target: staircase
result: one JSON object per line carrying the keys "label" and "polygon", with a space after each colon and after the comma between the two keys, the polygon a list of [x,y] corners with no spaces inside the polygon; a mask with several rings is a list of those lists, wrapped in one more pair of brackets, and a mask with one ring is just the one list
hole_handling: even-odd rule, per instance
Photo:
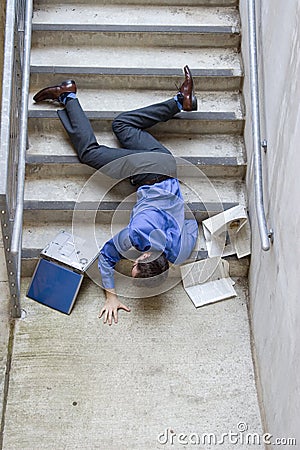
{"label": "staircase", "polygon": [[[55,1],[36,0],[34,4],[29,111],[29,147],[27,155],[22,259],[25,290],[41,250],[61,229],[71,232],[73,210],[80,192],[94,171],[80,163],[58,119],[55,104],[33,104],[32,97],[40,88],[72,78],[77,82],[79,99],[91,122],[99,142],[111,146],[118,146],[111,130],[111,121],[119,113],[173,97],[182,79],[182,67],[187,63],[192,70],[198,102],[198,111],[179,114],[174,119],[151,130],[173,153],[190,163],[179,167],[179,175],[185,200],[199,222],[210,215],[240,203],[247,204],[244,182],[246,164],[243,137],[244,116],[242,93],[243,73],[239,51],[240,35],[238,0],[150,0],[145,6],[142,0],[121,1]],[[12,372],[24,363],[27,369],[11,382],[7,410],[6,437],[7,449],[81,448],[86,449],[151,449],[163,447],[155,438],[169,426],[180,432],[219,432],[236,431],[237,422],[244,420],[257,433],[261,426],[258,411],[251,355],[247,313],[247,278],[249,259],[229,257],[231,276],[236,279],[237,298],[195,311],[180,284],[157,298],[126,300],[135,312],[120,314],[120,323],[110,329],[95,319],[104,298],[100,288],[86,280],[69,319],[25,298],[23,304],[27,317],[17,325]],[[96,226],[100,243],[110,238],[110,224],[115,211],[123,200],[134,191],[123,181],[106,194],[98,209]],[[8,418],[15,413],[20,386],[25,383],[28,387],[24,408],[32,401],[36,410],[24,429]],[[133,201],[127,201],[115,229],[126,226]],[[105,188],[99,183],[88,198],[95,210]],[[204,240],[200,236],[196,249],[199,258],[207,257]],[[39,376],[30,368],[38,362]],[[37,418],[50,413],[49,422]],[[20,433],[12,431],[17,425]]]}
{"label": "staircase", "polygon": [[[41,87],[58,83],[65,79],[74,78],[78,85],[80,102],[90,118],[98,140],[106,145],[118,146],[111,131],[111,121],[120,112],[148,105],[172,97],[182,80],[182,66],[187,63],[192,70],[199,102],[198,112],[179,114],[174,121],[154,127],[153,132],[175,155],[185,159],[200,170],[193,170],[188,166],[180,167],[179,176],[183,184],[184,195],[189,207],[200,221],[208,215],[246,201],[243,180],[246,168],[243,144],[243,117],[241,93],[242,71],[238,50],[240,41],[238,9],[234,0],[218,7],[219,2],[194,2],[196,6],[183,7],[181,2],[153,2],[145,7],[135,1],[128,5],[124,2],[61,3],[40,1],[35,3],[32,44],[31,93],[29,105],[29,149],[27,157],[23,259],[23,275],[30,275],[40,251],[59,229],[70,230],[72,214],[79,192],[92,173],[89,168],[80,164],[59,122],[54,105],[33,104],[31,97]],[[102,239],[108,238],[110,230],[107,225],[107,236],[104,230],[120,201],[133,192],[126,183],[120,183],[98,212]],[[245,262],[234,264],[233,276],[245,275]],[[99,185],[90,201],[99,202],[101,190]],[[125,225],[128,217],[124,216],[124,222],[120,226]],[[199,250],[204,249],[199,240]]]}

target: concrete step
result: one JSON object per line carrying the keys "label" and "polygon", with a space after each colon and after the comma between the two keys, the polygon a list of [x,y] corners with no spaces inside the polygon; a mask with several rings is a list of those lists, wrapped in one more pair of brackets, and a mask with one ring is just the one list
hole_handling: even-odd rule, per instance
{"label": "concrete step", "polygon": [[[174,96],[176,92],[175,86],[171,87],[167,90],[157,90],[153,91],[148,89],[105,89],[99,90],[95,88],[91,89],[86,89],[78,85],[78,97],[83,109],[87,112],[94,111],[101,115],[107,112],[120,112],[139,108],[163,101]],[[198,99],[198,113],[233,113],[236,118],[243,119],[243,112],[242,97],[238,91],[229,91],[225,92],[215,91],[210,92],[204,91],[197,93],[197,87],[195,84],[195,89]],[[29,96],[29,110],[30,116],[39,112],[51,111],[56,118],[56,112],[53,106],[53,102],[46,102],[34,103],[32,98],[36,91],[31,88]],[[186,117],[187,119],[195,117],[195,112],[179,115],[179,117]]]}
{"label": "concrete step", "polygon": [[[52,66],[55,73],[55,66],[79,67],[90,67],[121,68],[166,69],[177,69],[187,64],[193,69],[236,69],[241,72],[241,64],[239,52],[233,48],[197,48],[186,46],[182,48],[177,45],[174,47],[163,45],[164,46],[139,45],[138,40],[134,39],[131,46],[128,46],[121,40],[109,46],[95,45],[91,43],[83,45],[66,45],[65,41],[59,45],[50,43],[33,46],[31,52],[31,66]],[[55,34],[60,35],[60,31]]]}
{"label": "concrete step", "polygon": [[[49,224],[54,221],[58,221],[71,222],[74,215],[74,210],[76,210],[76,216],[80,218],[87,215],[92,216],[96,223],[104,224],[111,223],[114,219],[120,222],[129,221],[130,213],[135,202],[129,201],[102,201],[101,203],[88,201],[79,203],[74,201],[54,200],[40,200],[25,200],[24,205],[24,223],[30,226],[36,223],[44,222]],[[187,217],[189,217],[191,211],[198,222],[222,211],[237,205],[238,201],[218,201],[213,202],[203,201],[191,202],[187,204]]]}
{"label": "concrete step", "polygon": [[[129,89],[134,90],[169,90],[181,85],[183,78],[183,73],[181,68],[173,68],[159,67],[155,68],[133,67],[105,67],[71,66],[71,67],[59,65],[53,66],[32,65],[30,83],[32,92],[36,92],[42,87],[60,84],[62,80],[71,79],[75,79],[77,84],[82,89],[102,90],[121,89],[125,86]],[[193,69],[192,72],[197,92],[202,91],[241,91],[242,87],[242,69],[231,67],[233,68],[207,68]]]}
{"label": "concrete step", "polygon": [[[242,134],[244,127],[244,119],[231,112],[191,112],[188,116],[184,113],[179,113],[176,118],[167,123],[162,123],[155,126],[156,133],[168,133],[197,134],[201,133],[206,134]],[[122,111],[109,111],[105,112],[99,111],[87,111],[87,116],[90,120],[95,133],[97,134],[111,130],[111,121]],[[57,118],[56,112],[48,110],[29,111],[29,121],[32,119],[49,123],[50,119]],[[61,126],[56,119],[56,127]],[[43,128],[47,125],[42,125]]]}
{"label": "concrete step", "polygon": [[[183,155],[177,159],[178,175],[180,178],[187,175],[192,164],[208,177],[235,177],[243,179],[245,177],[246,169],[246,165],[245,161],[239,161],[237,157],[209,157],[189,156]],[[81,163],[76,155],[58,155],[36,154],[28,154],[26,160],[26,173],[28,174],[38,172],[40,171],[42,167],[46,167],[53,173],[62,171],[69,175],[73,173],[92,173],[89,167]]]}
{"label": "concrete step", "polygon": [[[23,249],[26,254],[43,249],[58,233],[61,230],[68,232],[80,237],[84,235],[85,230],[87,230],[87,237],[91,235],[91,227],[83,217],[82,223],[73,224],[70,222],[65,222],[61,221],[46,223],[48,222],[38,222],[30,224],[25,223],[23,231]],[[125,221],[122,223],[113,221],[113,223],[97,223],[95,227],[92,225],[94,229],[94,236],[100,249],[106,241],[110,239],[121,230],[129,224]],[[202,252],[205,257],[207,256],[207,250],[205,241],[202,230],[202,226],[199,224],[199,237],[195,248],[195,252]]]}
{"label": "concrete step", "polygon": [[[22,268],[21,272],[23,277],[30,277],[33,275],[37,262],[38,262],[40,253],[43,247],[37,248],[33,248],[23,248],[22,253]],[[231,277],[247,277],[249,272],[250,258],[246,257],[239,259],[234,255],[223,258],[229,262],[229,269]],[[129,274],[130,267],[131,269],[133,264],[129,261],[125,260],[119,262],[116,268],[119,272],[125,274]],[[90,269],[88,273],[90,274],[92,279],[98,279],[98,273],[97,260]],[[172,266],[172,278],[179,277],[179,267]],[[197,260],[206,259],[207,257],[207,253],[202,251],[197,253]],[[50,237],[50,241],[55,235]],[[186,261],[187,264],[190,261]]]}
{"label": "concrete step", "polygon": [[[27,175],[25,187],[24,220],[24,225],[31,227],[38,223],[45,222],[49,224],[59,221],[71,224],[74,220],[80,222],[87,219],[92,223],[103,224],[120,223],[124,224],[128,223],[132,209],[136,201],[136,194],[134,188],[126,181],[118,182],[95,172],[92,177],[88,173],[68,175],[63,173],[63,166],[60,172],[51,173],[44,166],[38,171]],[[196,178],[182,177],[181,188],[186,205],[186,217],[193,215],[199,222],[208,217],[238,204],[246,205],[246,201],[243,182],[234,178],[207,178],[201,171]]]}
{"label": "concrete step", "polygon": [[[227,112],[217,111],[213,112],[199,111],[187,113],[178,113],[175,118],[167,122],[156,125],[151,130],[155,130],[155,133],[162,134],[168,133],[169,134],[200,134],[242,134],[244,127],[244,118],[234,112]],[[56,111],[50,108],[48,109],[33,109],[29,110],[29,128],[44,129],[54,124],[53,132],[56,133],[61,127]],[[111,122],[121,111],[98,111],[100,110],[90,111],[86,110],[87,117],[90,119],[93,129],[96,135],[101,133],[111,132]],[[34,126],[32,123],[34,120]]]}
{"label": "concrete step", "polygon": [[[159,133],[154,126],[150,133],[172,151],[174,155],[179,157],[212,158],[235,158],[238,165],[245,164],[245,155],[243,137],[239,135],[230,135],[218,134],[214,135],[202,134],[197,134],[194,132],[189,134],[181,133]],[[75,151],[72,147],[68,138],[62,126],[59,126],[57,119],[39,120],[34,120],[33,118],[29,120],[29,147],[27,151],[27,160],[35,156],[40,158],[45,157],[75,157]],[[119,143],[111,129],[108,131],[97,129],[96,136],[98,142],[111,147],[119,147]],[[35,163],[39,162],[36,158]]]}
{"label": "concrete step", "polygon": [[69,48],[89,46],[114,47],[119,47],[122,42],[127,47],[139,46],[142,47],[147,46],[160,47],[165,46],[181,48],[190,47],[232,47],[237,48],[240,44],[240,36],[238,28],[230,26],[211,26],[145,25],[121,25],[87,24],[33,24],[32,44],[33,48],[45,48],[56,46],[61,46]]}
{"label": "concrete step", "polygon": [[[184,8],[192,6],[206,6],[219,7],[217,8],[223,7],[238,6],[240,0],[188,0],[188,6],[187,4],[187,0],[148,0],[146,5],[155,5],[159,7],[163,5],[168,6],[184,6]],[[35,6],[35,10],[45,7],[49,7],[49,0],[35,0],[34,4]],[[66,6],[82,4],[82,0],[64,0],[63,4]],[[128,0],[111,0],[108,2],[112,5],[126,5],[129,3]],[[107,4],[107,0],[89,0],[88,3],[95,6]],[[144,0],[130,0],[130,5],[137,5],[144,6]],[[59,4],[56,0],[52,3]]]}
{"label": "concrete step", "polygon": [[[70,222],[42,222],[41,221],[31,224],[25,224],[23,231],[22,268],[22,276],[32,276],[33,272],[41,251],[57,234],[61,230],[76,234],[76,230],[78,230],[77,236],[87,236],[91,236],[91,240],[95,238],[99,249],[109,239],[128,224],[128,222],[120,223],[113,222],[113,224],[97,223],[95,227],[86,226],[84,223],[75,225]],[[245,258],[238,260],[235,255],[226,258],[230,265],[231,276],[247,276],[249,264],[249,258]],[[189,261],[205,259],[208,257],[205,241],[201,225],[199,227],[199,237],[197,243]],[[117,271],[130,277],[130,271],[132,267],[132,263],[127,260],[122,260],[116,267]],[[98,277],[97,260],[88,274],[94,279]],[[180,271],[179,267],[173,266],[169,276],[180,278]]]}
{"label": "concrete step", "polygon": [[[196,119],[191,123],[185,120],[176,121],[176,125],[182,123],[182,134],[178,134],[181,127],[172,125],[173,121],[169,121],[168,126],[152,127],[151,133],[177,156],[195,164],[209,176],[233,176],[244,177],[246,166],[243,139],[241,135],[219,135],[195,134],[200,127],[204,129],[213,125],[207,120],[200,120],[200,124],[192,128]],[[29,147],[27,155],[28,170],[35,171],[35,166],[46,164],[50,166],[56,164],[69,166],[70,170],[78,164],[78,160],[65,132],[58,120],[52,105],[46,110],[35,110],[35,104],[30,112],[31,118],[29,122]],[[111,122],[103,121],[92,121],[98,142],[111,147],[119,147],[119,143],[111,130]],[[209,117],[214,117],[218,119],[214,124],[215,128],[226,125],[234,126],[227,121],[219,121],[220,114],[207,113]],[[194,113],[186,114],[182,113],[175,117],[187,118],[194,117]],[[85,166],[81,166],[81,170],[85,171]],[[238,120],[240,127],[242,129],[242,123]],[[228,115],[222,114],[227,119]],[[201,118],[206,117],[202,114]]]}
{"label": "concrete step", "polygon": [[[80,237],[84,237],[91,247],[95,246],[95,253],[111,238],[122,229],[128,225],[129,222],[108,224],[97,224],[95,227],[85,223],[86,217],[81,223],[77,223],[74,229],[74,224],[65,222],[39,223],[24,226],[23,235],[23,245],[22,256],[24,264],[23,271],[23,276],[33,274],[29,272],[34,266],[41,251],[57,234],[61,230],[67,231]],[[199,227],[199,238],[192,255],[193,261],[197,256],[197,259],[207,258],[207,253],[205,241],[203,236],[202,227]],[[129,272],[132,266],[131,261],[125,260],[118,264],[117,270],[130,276]],[[171,275],[179,277],[179,269],[174,267]],[[96,265],[96,276],[98,276],[97,262]],[[95,272],[93,267],[93,273]]]}
{"label": "concrete step", "polygon": [[[25,200],[44,202],[45,201],[54,201],[75,202],[80,200],[84,202],[124,202],[130,203],[135,201],[135,191],[128,181],[120,181],[112,179],[98,172],[94,172],[92,176],[88,173],[74,173],[70,175],[64,172],[63,166],[59,173],[55,170],[52,172],[48,166],[42,166],[32,173],[27,174],[25,185]],[[180,179],[182,192],[184,200],[190,203],[208,202],[206,203],[237,202],[246,204],[243,182],[234,178],[225,178],[207,177],[193,166],[190,166],[189,171],[197,176],[184,176]]]}
{"label": "concrete step", "polygon": [[33,26],[34,30],[42,27],[42,25],[79,25],[83,27],[87,25],[124,26],[166,26],[170,27],[175,26],[185,27],[214,26],[221,26],[240,27],[239,11],[234,7],[225,7],[213,8],[209,6],[198,5],[181,8],[174,2],[175,6],[171,5],[167,5],[162,2],[158,5],[151,5],[151,3],[140,2],[140,4],[127,3],[122,5],[111,2],[97,2],[97,4],[87,3],[63,3],[55,1],[41,4],[38,0],[34,5]]}

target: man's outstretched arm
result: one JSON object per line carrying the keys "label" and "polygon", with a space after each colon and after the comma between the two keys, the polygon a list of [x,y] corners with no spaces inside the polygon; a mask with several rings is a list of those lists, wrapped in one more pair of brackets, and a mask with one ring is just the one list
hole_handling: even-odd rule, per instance
{"label": "man's outstretched arm", "polygon": [[115,290],[114,273],[114,269],[117,262],[125,256],[122,253],[126,252],[131,245],[128,236],[128,228],[126,228],[116,235],[104,245],[100,252],[98,263],[98,265],[102,278],[102,286],[105,291],[106,299],[105,303],[99,314],[99,318],[104,317],[104,323],[111,325],[113,321],[116,323],[118,322],[118,310],[122,309],[129,312],[131,310],[119,301]]}

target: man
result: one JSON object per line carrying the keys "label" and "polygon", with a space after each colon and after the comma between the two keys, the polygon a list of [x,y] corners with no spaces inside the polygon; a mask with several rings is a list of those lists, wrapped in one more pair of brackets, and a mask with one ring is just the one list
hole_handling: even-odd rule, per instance
{"label": "man", "polygon": [[185,78],[177,94],[167,101],[132,111],[122,113],[113,120],[112,128],[123,148],[111,148],[98,144],[90,123],[76,97],[77,88],[74,81],[65,81],[60,85],[48,87],[38,92],[33,98],[35,102],[51,100],[59,101],[65,108],[57,113],[68,134],[81,162],[86,164],[116,179],[130,179],[131,184],[137,187],[137,202],[131,214],[129,225],[107,242],[101,249],[98,263],[102,278],[102,284],[106,294],[106,302],[98,317],[104,316],[104,323],[111,325],[113,320],[117,323],[119,309],[130,311],[128,307],[120,302],[115,291],[114,276],[114,268],[119,259],[126,258],[133,248],[136,254],[131,276],[140,281],[144,281],[148,286],[164,282],[168,273],[169,263],[180,264],[190,257],[197,238],[198,228],[195,219],[184,220],[184,204],[176,174],[176,161],[170,151],[145,130],[160,122],[166,122],[182,110],[192,111],[197,109],[197,100],[194,94],[192,77],[189,67],[185,65],[184,70]]}

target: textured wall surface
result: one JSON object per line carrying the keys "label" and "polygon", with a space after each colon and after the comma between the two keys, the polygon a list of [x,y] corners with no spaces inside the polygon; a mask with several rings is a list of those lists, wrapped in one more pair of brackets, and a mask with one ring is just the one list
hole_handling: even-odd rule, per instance
{"label": "textured wall surface", "polygon": [[266,212],[269,226],[274,227],[274,243],[270,251],[266,253],[260,250],[260,244],[254,209],[253,180],[251,157],[252,152],[251,133],[251,115],[249,97],[249,84],[247,26],[247,2],[241,2],[241,12],[243,27],[243,56],[246,74],[245,85],[245,99],[247,114],[246,139],[249,164],[248,183],[250,203],[250,212],[253,230],[253,249],[250,276],[251,314],[261,380],[263,397],[268,431],[277,437],[295,437],[300,444],[300,429],[299,422],[300,402],[299,393],[300,387],[299,374],[300,362],[299,339],[300,335],[299,278],[300,242],[300,211],[299,206],[300,178],[299,174],[300,162],[299,142],[300,134],[300,2],[296,0],[285,2],[278,0],[260,0],[257,5],[259,52],[259,74],[261,91],[262,137],[268,140],[268,153],[263,156]]}

